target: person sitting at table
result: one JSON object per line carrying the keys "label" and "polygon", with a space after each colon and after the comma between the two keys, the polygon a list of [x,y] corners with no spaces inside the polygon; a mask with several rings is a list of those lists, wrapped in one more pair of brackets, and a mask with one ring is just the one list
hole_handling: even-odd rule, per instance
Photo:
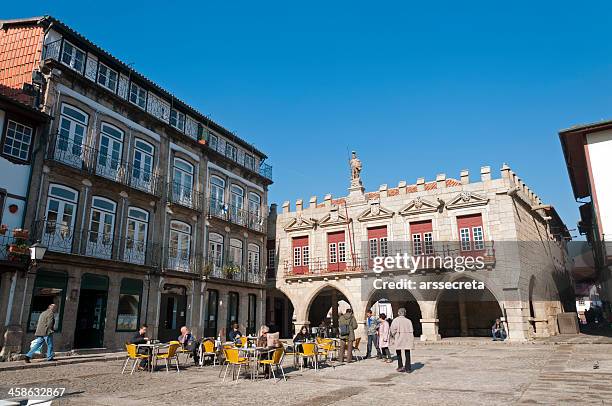
{"label": "person sitting at table", "polygon": [[239,330],[239,326],[237,322],[232,325],[232,329],[229,334],[229,340],[235,343],[239,342],[242,336],[242,334]]}
{"label": "person sitting at table", "polygon": [[260,348],[268,347],[267,346],[267,335],[269,331],[269,327],[263,324],[260,328],[258,337],[256,342],[256,346]]}
{"label": "person sitting at table", "polygon": [[[137,333],[130,339],[129,343],[137,345],[144,344],[148,344],[150,340],[146,335],[147,331],[147,324],[142,324],[139,329]],[[137,350],[138,354],[151,356],[150,348],[143,347],[139,347]],[[147,359],[142,359],[139,366],[139,369],[142,370],[146,369],[147,365]]]}
{"label": "person sitting at table", "polygon": [[293,340],[294,344],[300,344],[305,342],[311,340],[311,335],[308,331],[307,325],[303,325],[299,331],[296,335]]}
{"label": "person sitting at table", "polygon": [[191,333],[187,326],[184,326],[180,328],[181,334],[178,338],[179,343],[180,342],[183,349],[190,351],[196,365],[197,365],[199,360],[198,353],[199,342],[196,339]]}

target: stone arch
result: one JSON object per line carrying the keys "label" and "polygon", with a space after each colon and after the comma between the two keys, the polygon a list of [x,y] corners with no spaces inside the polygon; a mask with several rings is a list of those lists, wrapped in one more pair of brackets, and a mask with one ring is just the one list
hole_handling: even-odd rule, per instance
{"label": "stone arch", "polygon": [[355,311],[354,307],[357,303],[343,286],[333,283],[325,283],[315,289],[309,294],[308,299],[304,301],[305,305],[305,317],[304,321],[314,327],[319,325],[320,322],[326,320],[330,307],[332,312],[330,321],[333,326],[337,326],[338,310],[339,302],[344,301]]}
{"label": "stone arch", "polygon": [[297,309],[296,308],[291,296],[281,289],[272,289],[267,291],[266,300],[266,307],[265,324],[269,326],[271,332],[279,332],[281,338],[292,338],[294,335],[294,316]]}
{"label": "stone arch", "polygon": [[[458,290],[440,290],[436,300],[436,316],[439,321],[438,330],[441,337],[468,336],[490,336],[490,329],[496,318],[501,318],[503,314],[503,308],[494,287],[485,285],[483,290],[462,289]],[[470,275],[460,274],[447,279],[450,281],[468,281],[472,280],[485,283],[484,278]]]}
{"label": "stone arch", "polygon": [[[417,296],[420,297],[419,293],[403,289],[400,290],[396,289],[392,290],[388,289],[373,289],[370,293],[367,302],[366,309],[370,309],[377,303],[384,299],[390,306],[393,314],[386,314],[389,319],[397,316],[397,312],[401,307],[405,308],[407,312],[406,317],[410,319],[413,325],[415,337],[420,337],[422,333],[422,329],[421,320],[423,317],[421,306],[421,301],[417,300]],[[376,309],[371,310],[376,314]]]}

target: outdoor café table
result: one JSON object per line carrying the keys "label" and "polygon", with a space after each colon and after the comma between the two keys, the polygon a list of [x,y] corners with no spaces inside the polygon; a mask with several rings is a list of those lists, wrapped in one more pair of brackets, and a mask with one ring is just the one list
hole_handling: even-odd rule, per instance
{"label": "outdoor caf\u00e9 table", "polygon": [[249,362],[254,364],[251,369],[251,379],[253,380],[257,377],[258,367],[257,362],[262,354],[273,352],[276,348],[258,347],[237,347],[238,350],[247,358]]}
{"label": "outdoor caf\u00e9 table", "polygon": [[148,343],[146,344],[138,344],[136,349],[141,348],[146,348],[148,353],[149,358],[148,367],[150,372],[153,372],[154,368],[153,366],[153,362],[155,359],[155,355],[159,354],[159,349],[167,347],[167,344],[157,343]]}

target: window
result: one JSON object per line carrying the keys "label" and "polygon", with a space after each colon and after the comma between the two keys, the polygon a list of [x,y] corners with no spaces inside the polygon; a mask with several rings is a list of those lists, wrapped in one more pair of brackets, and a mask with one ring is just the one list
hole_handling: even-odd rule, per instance
{"label": "window", "polygon": [[136,137],[134,147],[134,152],[132,166],[132,174],[131,185],[141,190],[152,193],[155,185],[152,179],[152,170],[154,159],[154,147],[150,144]]}
{"label": "window", "polygon": [[43,239],[43,243],[52,251],[68,253],[71,252],[78,199],[78,191],[56,184],[50,184],[48,194]]}
{"label": "window", "polygon": [[193,207],[193,194],[192,190],[193,186],[193,177],[194,169],[192,165],[183,159],[178,158],[174,158],[173,191],[173,199],[175,202],[189,207]]}
{"label": "window", "polygon": [[121,282],[118,304],[116,331],[137,331],[139,327],[140,309],[141,299],[143,288],[143,284],[142,280],[123,278]]}
{"label": "window", "polygon": [[410,230],[413,251],[413,255],[429,255],[433,254],[433,245],[432,220],[425,220],[423,221],[411,222],[409,226]]}
{"label": "window", "polygon": [[380,226],[376,227],[368,228],[367,231],[369,251],[369,255],[371,260],[379,256],[385,257],[388,256],[388,249],[387,230],[387,226]]}
{"label": "window", "polygon": [[479,251],[485,249],[482,218],[482,214],[480,214],[461,216],[457,217],[457,225],[459,230],[460,248],[461,251],[473,251],[471,250]]}
{"label": "window", "polygon": [[229,257],[230,263],[236,266],[241,270],[243,266],[243,244],[241,240],[235,239],[230,239],[230,244]]}
{"label": "window", "polygon": [[64,304],[66,299],[66,294],[68,278],[67,274],[62,272],[55,272],[38,270],[36,274],[34,285],[27,329],[28,332],[35,332],[40,314],[48,308],[51,303],[57,305],[54,330],[61,333],[64,308]]}
{"label": "window", "polygon": [[134,104],[138,106],[143,109],[145,109],[146,103],[146,90],[132,82],[130,87],[130,91],[129,100]]}
{"label": "window", "polygon": [[251,154],[245,153],[244,160],[245,167],[252,170],[253,171],[255,171],[255,158]]}
{"label": "window", "polygon": [[181,131],[184,131],[185,127],[185,114],[182,113],[177,110],[173,109],[172,108],[170,115],[170,125]]}
{"label": "window", "polygon": [[129,207],[128,212],[124,256],[124,260],[131,263],[144,264],[146,259],[147,237],[149,213],[142,209],[134,207]]}
{"label": "window", "polygon": [[215,270],[220,270],[223,265],[223,243],[224,239],[220,234],[214,233],[209,233],[209,261],[211,261],[213,266]]}
{"label": "window", "polygon": [[32,127],[21,124],[12,120],[8,120],[4,141],[3,149],[3,153],[7,155],[26,162],[29,158],[30,146],[32,142],[33,131]]}
{"label": "window", "polygon": [[246,335],[252,335],[256,334],[256,316],[257,302],[257,298],[255,294],[248,294],[248,311],[247,326]]}
{"label": "window", "polygon": [[257,194],[253,192],[250,192],[248,197],[249,203],[248,201],[249,207],[249,213],[255,215],[253,216],[259,217],[261,208],[261,197]]}
{"label": "window", "polygon": [[76,47],[68,41],[64,41],[61,62],[80,73],[83,73],[85,64],[85,52]]}
{"label": "window", "polygon": [[101,127],[97,165],[96,169],[96,173],[107,178],[119,181],[120,170],[120,164],[122,160],[122,155],[123,139],[124,133],[116,127],[107,123],[102,122]]}
{"label": "window", "polygon": [[275,252],[275,248],[269,248],[267,251],[267,269],[274,269],[276,264]]}
{"label": "window", "polygon": [[88,123],[88,115],[75,107],[67,104],[62,104],[58,133],[57,142],[54,154],[55,159],[66,164],[77,168],[81,168],[83,163],[83,143]]}
{"label": "window", "polygon": [[388,255],[388,242],[387,237],[381,237],[380,240],[380,255],[383,257],[387,257]]}
{"label": "window", "polygon": [[255,244],[248,244],[248,263],[247,268],[250,273],[260,273],[260,247]]}
{"label": "window", "polygon": [[308,245],[309,243],[308,236],[301,237],[295,237],[292,239],[293,257],[293,274],[303,274],[308,272],[309,259],[309,249]]}
{"label": "window", "polygon": [[99,63],[98,74],[98,78],[97,80],[100,85],[112,91],[112,92],[116,92],[118,80],[118,73],[114,70],[111,69],[102,63]]}
{"label": "window", "polygon": [[227,157],[235,161],[237,161],[237,149],[235,145],[228,143],[230,142],[226,142],[226,146],[225,153],[226,157]]}
{"label": "window", "polygon": [[173,269],[186,271],[190,269],[190,252],[191,230],[191,226],[182,222],[173,220],[170,224],[170,229],[168,263],[169,268]]}
{"label": "window", "polygon": [[218,150],[218,137],[214,134],[210,132],[208,134],[208,144],[210,148],[216,151]]}
{"label": "window", "polygon": [[244,190],[240,187],[236,185],[231,185],[230,192],[231,190],[231,219],[234,223],[239,224],[244,224],[245,217],[243,212],[244,204]]}
{"label": "window", "polygon": [[346,262],[346,243],[344,242],[339,242],[338,245],[338,262],[343,263],[341,262]]}
{"label": "window", "polygon": [[217,176],[211,176],[210,181],[210,208],[211,214],[215,216],[224,218],[227,214],[227,209],[224,203],[224,195],[225,181]]}
{"label": "window", "polygon": [[337,243],[330,243],[329,246],[329,261],[331,264],[335,264],[337,261]]}
{"label": "window", "polygon": [[87,240],[87,254],[96,257],[110,259],[112,255],[112,249],[114,237],[114,228],[116,203],[111,200],[98,196],[94,196],[92,200],[90,223]]}

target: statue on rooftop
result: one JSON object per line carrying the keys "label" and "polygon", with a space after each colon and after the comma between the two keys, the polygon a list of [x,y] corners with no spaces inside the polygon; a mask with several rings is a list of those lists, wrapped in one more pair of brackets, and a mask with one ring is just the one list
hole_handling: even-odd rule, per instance
{"label": "statue on rooftop", "polygon": [[360,174],[362,169],[362,164],[355,151],[352,151],[352,156],[349,163],[350,163],[351,169],[351,174],[352,184],[361,184]]}

